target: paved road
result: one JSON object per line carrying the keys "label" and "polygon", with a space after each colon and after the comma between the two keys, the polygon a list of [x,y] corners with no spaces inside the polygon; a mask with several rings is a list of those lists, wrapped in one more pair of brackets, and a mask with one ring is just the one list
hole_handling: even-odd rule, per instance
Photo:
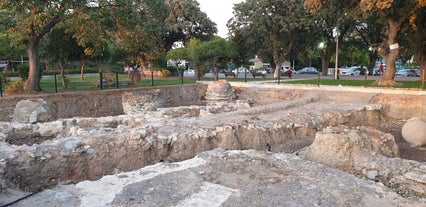
{"label": "paved road", "polygon": [[[279,80],[285,81],[290,80],[307,79],[314,79],[318,78],[318,75],[312,74],[294,74],[291,79],[290,78],[286,76],[282,76]],[[341,75],[340,74],[339,79],[346,80],[365,80],[366,77],[367,79],[368,80],[377,80],[381,78],[381,76],[346,76]],[[420,77],[395,77],[395,81],[420,81]],[[242,79],[246,78],[249,79],[253,79],[253,75],[249,74],[245,77],[243,73],[239,73],[237,78]],[[325,75],[320,75],[321,80],[322,79],[334,79],[334,75],[323,76]],[[219,73],[219,78],[233,78],[230,76],[226,77],[224,73]],[[208,78],[212,78],[214,77],[213,73],[208,73],[203,77]],[[266,78],[273,78],[273,74],[266,74]],[[260,80],[264,78],[261,77],[255,77],[255,78]],[[184,76],[187,77],[193,77],[188,74]]]}

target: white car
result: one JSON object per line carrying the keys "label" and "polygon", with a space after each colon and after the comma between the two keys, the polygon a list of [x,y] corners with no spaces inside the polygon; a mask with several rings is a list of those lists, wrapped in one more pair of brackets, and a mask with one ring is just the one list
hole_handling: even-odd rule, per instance
{"label": "white car", "polygon": [[195,70],[193,69],[189,69],[184,71],[184,76],[194,76],[195,74]]}
{"label": "white car", "polygon": [[[362,72],[361,66],[354,66],[352,67],[347,68],[343,69],[340,69],[340,75],[357,76],[364,74]],[[364,67],[363,67],[364,70],[368,69]]]}
{"label": "white car", "polygon": [[235,69],[231,72],[234,72],[234,74],[241,73],[249,73],[249,69],[248,69],[244,67],[240,67],[240,68]]}
{"label": "white car", "polygon": [[399,70],[395,73],[395,76],[412,77],[420,77],[420,73],[417,71],[413,69],[401,69]]}

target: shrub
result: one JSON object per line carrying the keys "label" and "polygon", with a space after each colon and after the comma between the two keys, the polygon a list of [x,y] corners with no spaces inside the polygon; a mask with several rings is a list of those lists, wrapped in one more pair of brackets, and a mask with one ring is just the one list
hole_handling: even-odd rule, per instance
{"label": "shrub", "polygon": [[9,84],[6,86],[5,90],[5,94],[11,95],[14,94],[20,94],[24,93],[24,88],[23,90],[24,82],[23,80],[16,80],[14,81],[13,81]]}
{"label": "shrub", "polygon": [[7,84],[10,80],[9,78],[10,74],[8,73],[0,73],[0,76],[1,82],[3,85]]}
{"label": "shrub", "polygon": [[25,81],[26,80],[28,79],[29,73],[29,65],[26,63],[22,63],[18,65],[17,66],[18,74],[21,79]]}
{"label": "shrub", "polygon": [[169,70],[161,70],[161,73],[162,77],[168,77],[169,74]]}

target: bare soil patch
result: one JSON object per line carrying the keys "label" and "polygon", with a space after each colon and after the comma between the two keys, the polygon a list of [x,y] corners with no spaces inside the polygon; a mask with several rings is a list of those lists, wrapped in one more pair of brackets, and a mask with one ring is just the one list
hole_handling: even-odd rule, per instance
{"label": "bare soil patch", "polygon": [[404,159],[413,160],[420,162],[426,162],[426,147],[418,148],[420,147],[413,147],[403,139],[401,131],[402,127],[403,126],[405,122],[400,120],[398,121],[390,121],[379,125],[378,129],[384,132],[389,133],[393,135],[395,139],[395,141],[399,147],[400,153],[400,157]]}

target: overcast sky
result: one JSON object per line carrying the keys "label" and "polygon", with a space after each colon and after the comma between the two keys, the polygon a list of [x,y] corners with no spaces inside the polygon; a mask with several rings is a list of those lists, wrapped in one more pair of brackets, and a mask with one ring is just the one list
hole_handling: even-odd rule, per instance
{"label": "overcast sky", "polygon": [[200,3],[200,7],[202,11],[206,12],[209,18],[217,24],[218,31],[218,35],[225,38],[227,35],[228,31],[226,25],[227,21],[233,16],[232,12],[233,10],[233,6],[235,3],[239,3],[244,1],[246,0],[196,0]]}

